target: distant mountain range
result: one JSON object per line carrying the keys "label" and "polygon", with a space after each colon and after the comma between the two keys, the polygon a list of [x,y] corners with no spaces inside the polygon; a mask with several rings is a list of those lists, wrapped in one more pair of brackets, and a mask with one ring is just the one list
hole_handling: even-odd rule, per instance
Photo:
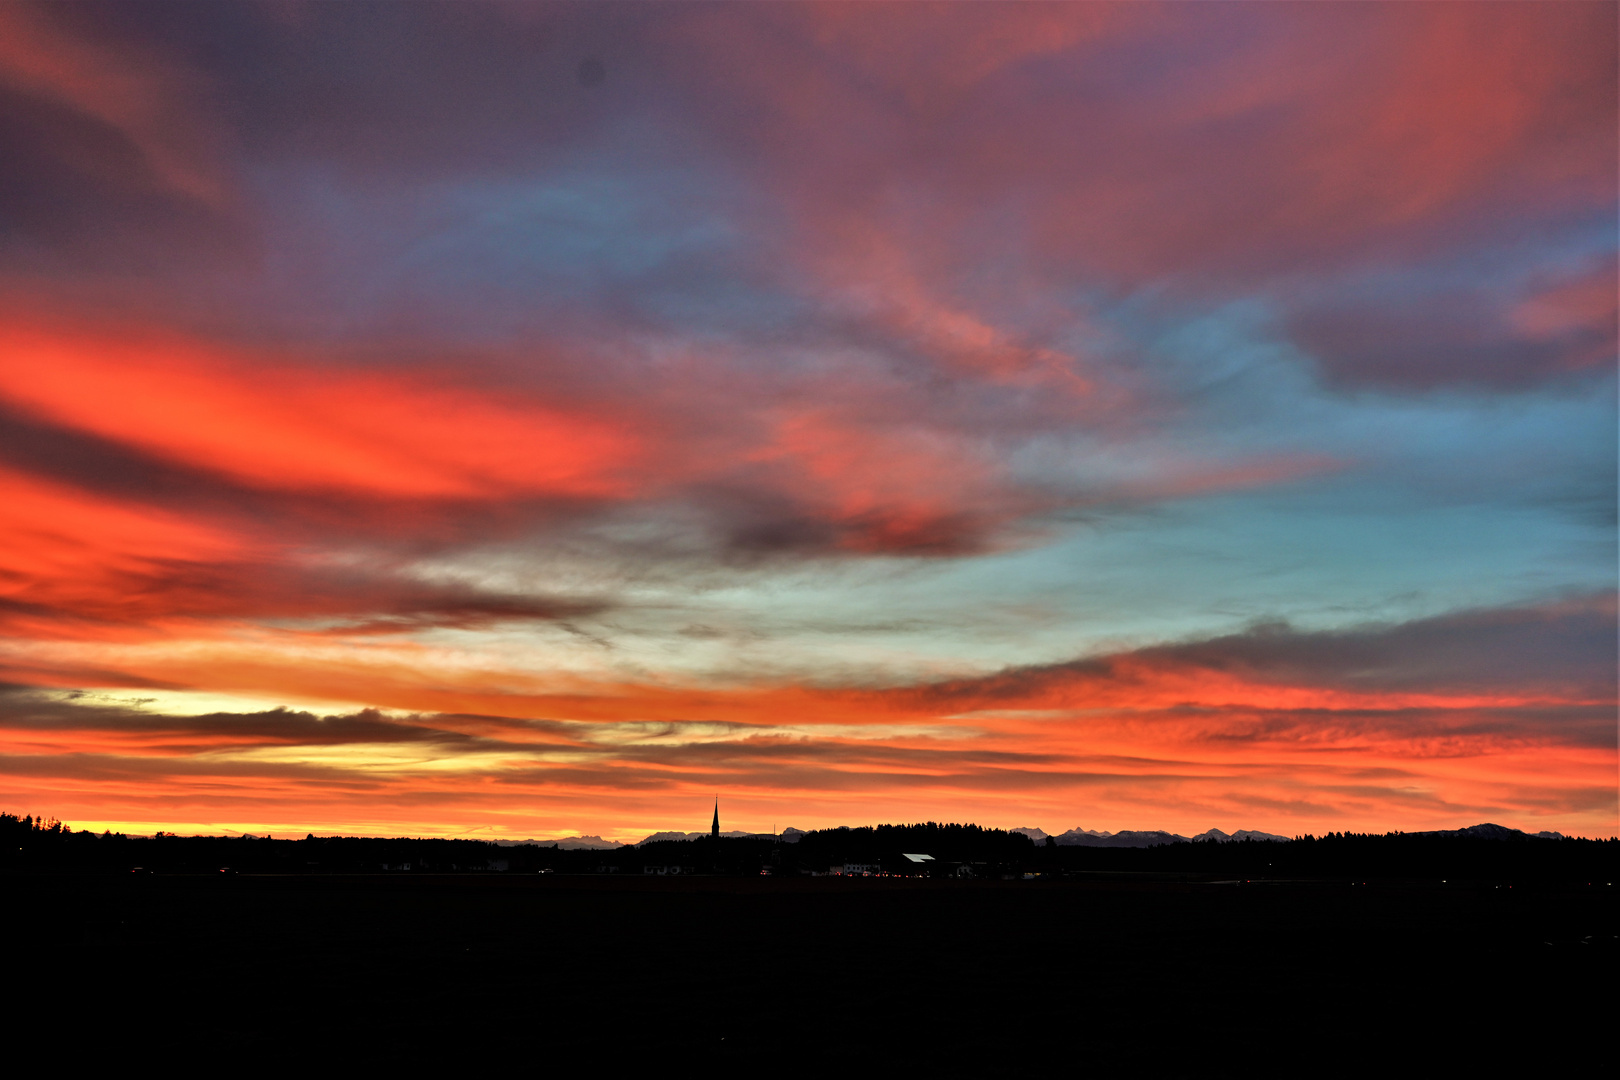
{"label": "distant mountain range", "polygon": [[1025,827],[1009,830],[1028,836],[1038,844],[1045,842],[1049,835],[1058,846],[1110,847],[1142,848],[1162,844],[1207,841],[1224,843],[1244,840],[1285,842],[1292,838],[1255,830],[1243,830],[1230,834],[1218,829],[1211,829],[1191,837],[1159,830],[1123,830],[1118,832],[1098,831],[1076,828],[1060,834],[1048,834],[1042,829]]}
{"label": "distant mountain range", "polygon": [[[1159,830],[1094,831],[1078,827],[1059,834],[1049,834],[1040,828],[1020,827],[1008,831],[1029,836],[1036,844],[1042,844],[1050,836],[1058,846],[1117,848],[1144,848],[1162,844],[1211,841],[1219,843],[1250,841],[1287,842],[1291,837],[1255,830],[1242,830],[1229,834],[1213,828],[1191,837]],[[1530,834],[1490,822],[1454,830],[1439,830],[1409,834],[1424,836],[1449,836],[1499,840],[1540,838],[1564,839],[1561,833],[1546,831]],[[593,835],[546,840],[496,841],[500,846],[536,845],[569,850],[612,850],[626,845]],[[661,841],[685,841],[705,838],[711,835],[706,831],[692,832],[664,831],[652,834],[633,845],[638,846]],[[807,831],[788,827],[779,836],[783,842],[796,843]],[[726,838],[773,838],[771,834],[730,831],[719,834]]]}
{"label": "distant mountain range", "polygon": [[495,844],[502,847],[515,847],[529,845],[548,847],[554,846],[561,850],[615,850],[625,845],[618,842],[605,840],[598,835],[583,836],[552,839],[496,840]]}
{"label": "distant mountain range", "polygon": [[[1147,847],[1167,843],[1213,841],[1220,843],[1250,841],[1287,842],[1291,837],[1254,830],[1242,830],[1229,834],[1215,828],[1190,837],[1158,830],[1146,831],[1126,830],[1114,833],[1077,828],[1053,837],[1058,846],[1117,847]],[[1544,831],[1533,834],[1491,823],[1484,823],[1455,830],[1437,830],[1408,834],[1422,836],[1441,836],[1499,840],[1542,838],[1549,839],[1564,839],[1558,832]],[[1010,831],[1030,836],[1036,843],[1043,843],[1048,834],[1038,828],[1017,828]]]}

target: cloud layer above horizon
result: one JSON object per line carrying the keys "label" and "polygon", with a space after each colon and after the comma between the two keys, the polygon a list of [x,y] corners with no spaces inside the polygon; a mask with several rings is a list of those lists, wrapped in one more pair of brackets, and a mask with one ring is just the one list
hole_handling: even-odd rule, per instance
{"label": "cloud layer above horizon", "polygon": [[1617,66],[1613,4],[347,5],[7,4],[0,15],[0,802],[98,828],[619,837],[701,827],[718,790],[731,828],[948,818],[1009,826],[1315,831],[1504,825],[1606,836],[1616,831]]}

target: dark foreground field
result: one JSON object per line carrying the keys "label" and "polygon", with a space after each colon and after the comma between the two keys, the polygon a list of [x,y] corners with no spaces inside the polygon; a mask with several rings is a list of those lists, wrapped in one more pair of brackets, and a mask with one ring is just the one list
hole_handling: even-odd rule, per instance
{"label": "dark foreground field", "polygon": [[276,1063],[462,1061],[529,1068],[549,1062],[752,1062],[764,1068],[1016,1069],[1057,1060],[1068,1070],[1113,1075],[1386,1072],[1613,1073],[1617,895],[1609,885],[1267,883],[1196,884],[1140,880],[973,882],[842,879],[656,879],[543,875],[423,876],[79,875],[37,873],[0,877],[8,936],[9,1046],[43,1043],[66,1060],[102,1057],[221,1066]]}

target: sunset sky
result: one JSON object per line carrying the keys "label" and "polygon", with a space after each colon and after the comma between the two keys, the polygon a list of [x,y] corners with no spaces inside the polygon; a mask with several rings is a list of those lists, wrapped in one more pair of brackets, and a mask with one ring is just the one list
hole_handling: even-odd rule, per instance
{"label": "sunset sky", "polygon": [[100,830],[637,839],[657,829],[705,829],[716,794],[727,830],[933,820],[1010,827],[1308,832],[1505,826],[1607,837],[1617,830],[1617,5],[1569,2],[1346,4],[100,4],[0,4],[0,808]]}

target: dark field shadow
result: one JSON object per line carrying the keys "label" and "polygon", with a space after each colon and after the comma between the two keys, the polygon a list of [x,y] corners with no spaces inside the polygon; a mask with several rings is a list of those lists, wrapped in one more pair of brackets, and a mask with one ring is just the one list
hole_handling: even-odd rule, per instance
{"label": "dark field shadow", "polygon": [[934,882],[881,879],[624,879],[554,876],[213,876],[16,874],[3,878],[12,985],[43,1007],[12,1031],[12,1047],[35,1041],[68,1048],[76,1058],[189,1058],[225,1063],[486,1061],[526,1066],[554,1060],[644,1063],[735,1059],[777,1071],[1021,1069],[1038,1062],[1101,1075],[1319,1074],[1547,1070],[1579,1058],[1585,1068],[1612,1065],[1616,906],[1612,887],[1286,883],[1245,886],[1161,883]]}

